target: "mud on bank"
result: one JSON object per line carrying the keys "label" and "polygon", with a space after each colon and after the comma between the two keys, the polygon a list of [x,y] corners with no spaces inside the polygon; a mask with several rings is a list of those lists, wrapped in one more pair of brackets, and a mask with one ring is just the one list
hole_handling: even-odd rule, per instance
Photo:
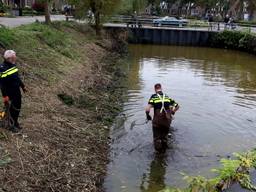
{"label": "mud on bank", "polygon": [[74,23],[58,22],[49,27],[42,24],[34,24],[13,29],[0,29],[1,54],[7,48],[16,49],[18,56],[18,62],[22,77],[29,90],[28,94],[23,97],[24,103],[20,120],[23,130],[20,135],[14,135],[0,128],[0,191],[74,191],[100,191],[102,181],[105,171],[109,146],[108,141],[109,126],[120,108],[120,95],[124,91],[120,83],[125,76],[122,69],[120,49],[125,46],[121,36],[116,35],[114,39],[110,34],[107,39],[100,39],[96,38],[93,31],[87,26]]}

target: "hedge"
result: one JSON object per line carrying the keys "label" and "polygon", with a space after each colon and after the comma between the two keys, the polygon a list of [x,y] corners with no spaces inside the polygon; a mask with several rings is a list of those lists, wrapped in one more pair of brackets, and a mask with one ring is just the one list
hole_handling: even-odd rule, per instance
{"label": "hedge", "polygon": [[214,47],[230,49],[238,50],[248,52],[256,55],[256,34],[251,33],[247,32],[233,31],[229,31],[227,30],[222,32],[214,34],[210,39],[210,43],[212,47]]}

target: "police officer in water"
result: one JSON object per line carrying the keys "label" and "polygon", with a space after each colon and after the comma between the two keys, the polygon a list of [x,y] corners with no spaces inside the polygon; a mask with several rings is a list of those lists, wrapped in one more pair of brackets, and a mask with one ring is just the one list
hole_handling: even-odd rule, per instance
{"label": "police officer in water", "polygon": [[147,120],[152,120],[152,118],[150,115],[150,111],[153,107],[154,109],[154,117],[152,122],[153,130],[153,136],[155,149],[158,151],[164,151],[167,147],[167,140],[170,127],[172,121],[172,117],[179,108],[179,105],[172,99],[165,94],[163,93],[161,84],[157,84],[154,86],[155,90],[155,94],[153,94],[149,100],[148,105],[146,108],[146,112]]}
{"label": "police officer in water", "polygon": [[21,107],[21,90],[19,89],[22,89],[24,93],[28,91],[27,90],[24,84],[20,78],[19,75],[18,71],[19,71],[16,65],[16,53],[12,50],[6,50],[4,54],[4,61],[0,66],[0,85],[4,103],[7,107],[10,103],[9,110],[10,110],[11,122],[11,127],[9,127],[10,130],[15,133],[19,132],[21,128],[19,124],[18,119]]}

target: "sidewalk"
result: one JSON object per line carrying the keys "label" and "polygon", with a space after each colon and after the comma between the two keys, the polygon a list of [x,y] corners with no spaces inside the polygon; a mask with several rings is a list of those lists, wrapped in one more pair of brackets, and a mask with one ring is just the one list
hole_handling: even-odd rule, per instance
{"label": "sidewalk", "polygon": [[[43,16],[27,16],[25,17],[18,17],[12,18],[0,17],[0,24],[5,26],[13,28],[13,27],[17,27],[21,25],[30,24],[36,21],[37,20],[41,22],[45,20],[45,17]],[[66,19],[64,15],[51,15],[51,19],[52,21],[56,21],[65,20]]]}

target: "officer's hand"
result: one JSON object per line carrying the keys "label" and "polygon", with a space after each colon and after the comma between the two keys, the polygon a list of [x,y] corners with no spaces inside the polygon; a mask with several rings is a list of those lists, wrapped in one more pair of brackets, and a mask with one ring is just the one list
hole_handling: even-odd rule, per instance
{"label": "officer's hand", "polygon": [[4,105],[8,105],[9,103],[9,98],[10,97],[7,96],[3,97],[3,101]]}
{"label": "officer's hand", "polygon": [[150,121],[152,120],[152,118],[148,113],[147,115],[147,120]]}
{"label": "officer's hand", "polygon": [[27,93],[28,91],[29,90],[25,87],[22,89],[24,93]]}

